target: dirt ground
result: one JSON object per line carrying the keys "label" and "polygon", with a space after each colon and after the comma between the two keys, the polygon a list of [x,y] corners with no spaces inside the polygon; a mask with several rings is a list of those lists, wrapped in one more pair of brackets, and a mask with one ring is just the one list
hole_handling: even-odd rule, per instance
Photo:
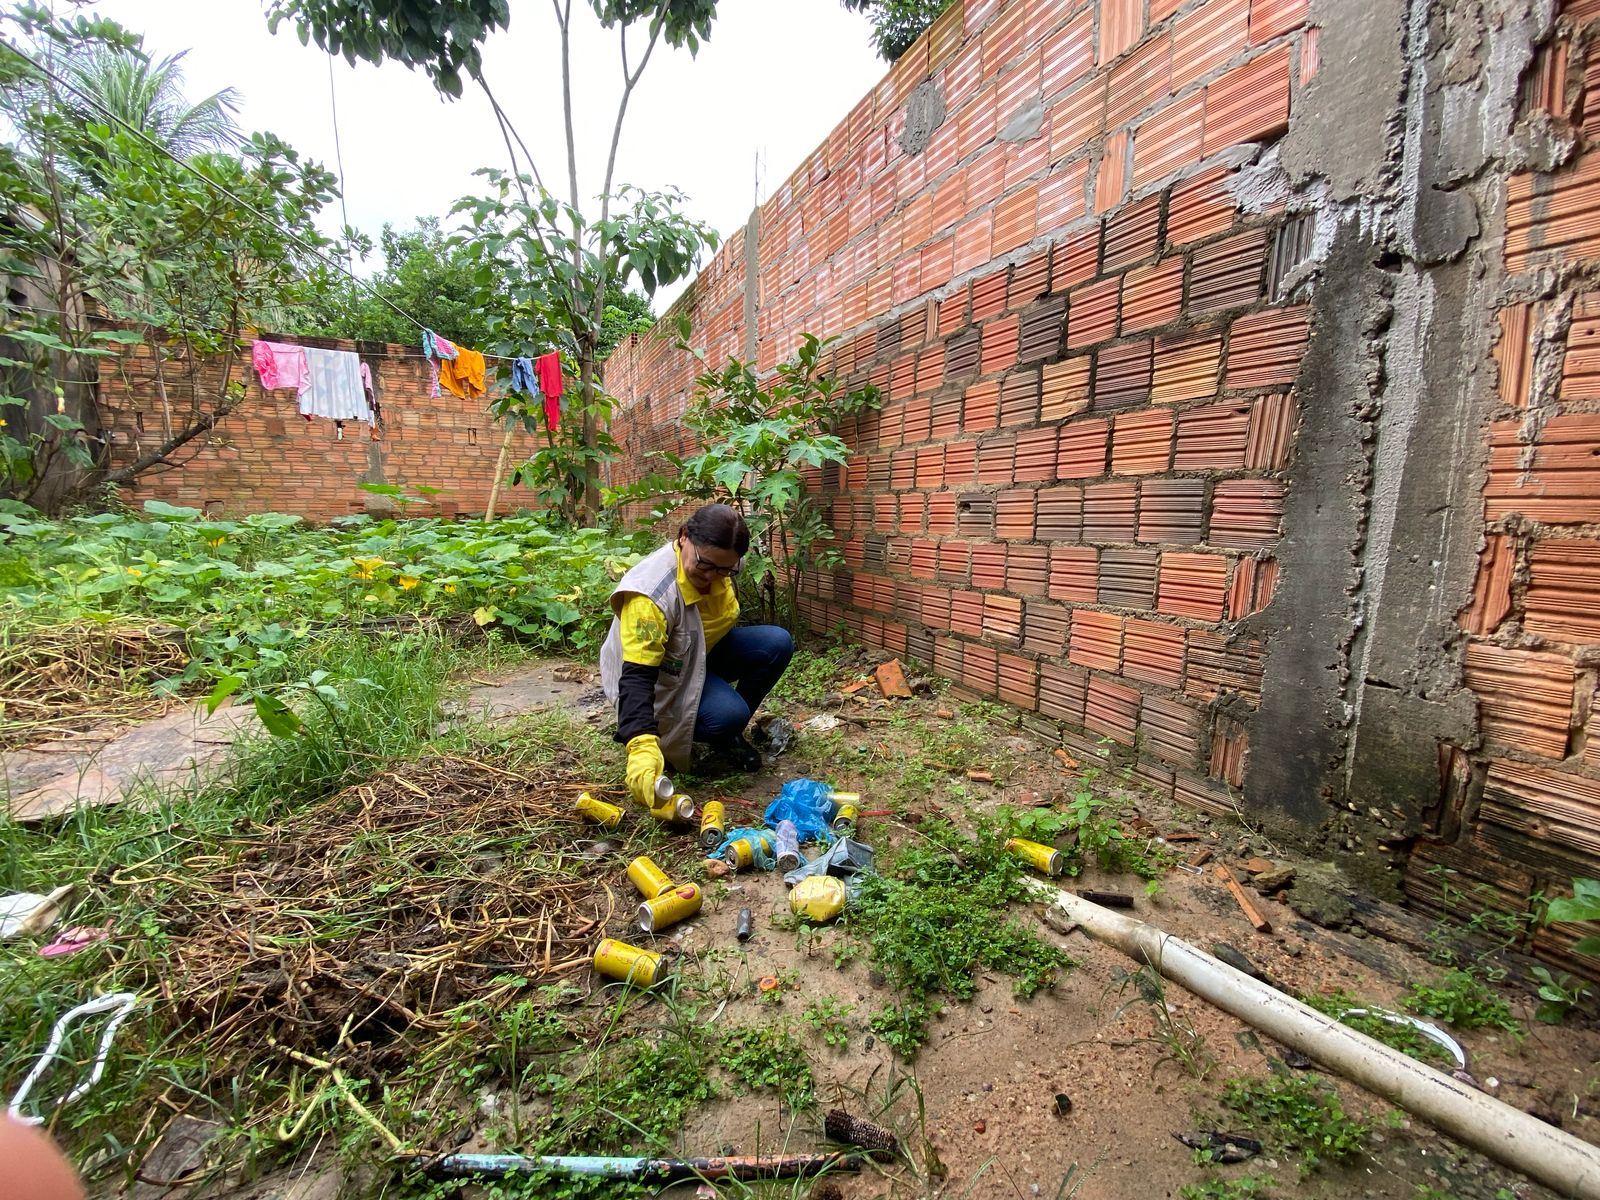
{"label": "dirt ground", "polygon": [[[1171,983],[1166,996],[1175,1019],[1190,1021],[1217,1062],[1201,1081],[1166,1059],[1149,1007],[1125,981],[1133,962],[1079,932],[1063,935],[1043,922],[1041,906],[1029,916],[1044,939],[1067,950],[1079,965],[1030,1001],[1014,999],[1008,978],[986,975],[974,1000],[950,1003],[912,1064],[900,1062],[866,1030],[867,1017],[893,999],[862,958],[836,969],[830,947],[844,930],[806,937],[787,927],[787,890],[777,873],[732,875],[725,891],[711,884],[702,916],[656,940],[681,952],[680,972],[692,979],[716,967],[738,973],[740,991],[716,1019],[737,1023],[797,1019],[808,1003],[827,996],[854,1006],[848,1048],[831,1050],[816,1039],[811,1062],[818,1081],[818,1112],[793,1119],[768,1092],[700,1109],[685,1131],[683,1144],[695,1152],[819,1149],[821,1111],[837,1105],[893,1128],[914,1164],[835,1178],[846,1196],[1080,1197],[1084,1200],[1140,1200],[1177,1195],[1180,1186],[1251,1173],[1273,1175],[1281,1185],[1268,1194],[1316,1197],[1545,1197],[1551,1193],[1463,1148],[1352,1085],[1338,1083],[1348,1110],[1373,1121],[1369,1150],[1356,1165],[1330,1166],[1297,1181],[1295,1162],[1271,1150],[1243,1165],[1201,1168],[1176,1132],[1236,1128],[1218,1100],[1227,1078],[1284,1069],[1285,1049]],[[1368,1001],[1395,1007],[1407,983],[1440,973],[1419,955],[1397,945],[1325,932],[1270,898],[1257,898],[1275,932],[1258,934],[1208,867],[1202,876],[1173,870],[1151,900],[1137,878],[1089,871],[1065,885],[1134,893],[1136,915],[1203,947],[1230,944],[1286,991],[1305,993],[1342,988]],[[1600,1141],[1600,1109],[1592,1098],[1600,1078],[1600,1031],[1578,1016],[1555,1028],[1532,1022],[1530,1001],[1521,995],[1513,1002],[1529,1033],[1521,1043],[1495,1031],[1458,1033],[1474,1077],[1507,1103],[1557,1119],[1575,1136]],[[805,775],[863,793],[866,810],[881,782],[850,766],[896,745],[894,728],[845,721],[837,745],[801,734],[793,748],[723,798],[754,819],[786,779]],[[994,726],[989,761],[966,764],[995,770],[994,784],[966,784],[980,808],[1031,803],[1071,781],[1047,744],[1016,729]],[[1196,832],[1242,879],[1239,827],[1157,801],[1131,788],[1123,816],[1136,812],[1162,832]],[[910,700],[845,704],[870,720],[890,713],[916,721],[940,721],[953,703],[925,693]],[[867,818],[859,835],[881,852],[912,834],[900,818]],[[766,975],[793,981],[777,1006],[758,1002],[755,981]],[[734,937],[738,910],[751,908],[757,932],[742,947]],[[700,856],[686,834],[668,872],[690,869]],[[824,708],[781,703],[777,707],[798,726]],[[611,935],[651,944],[619,919]],[[931,794],[925,807],[955,809],[959,803]],[[1057,1094],[1071,1098],[1070,1112],[1058,1113]],[[908,1074],[922,1093],[920,1117]],[[1365,962],[1344,952],[1355,941]]]}
{"label": "dirt ground", "polygon": [[[823,1151],[822,1113],[835,1106],[889,1127],[907,1152],[900,1161],[830,1178],[844,1197],[1035,1197],[1132,1200],[1179,1196],[1180,1188],[1256,1175],[1277,1181],[1259,1196],[1372,1197],[1387,1200],[1543,1200],[1553,1194],[1469,1151],[1351,1084],[1334,1080],[1349,1113],[1368,1119],[1374,1129],[1360,1158],[1297,1178],[1298,1161],[1222,1107],[1228,1079],[1315,1071],[1248,1026],[1168,983],[1165,998],[1174,1023],[1192,1028],[1201,1054],[1215,1060],[1200,1079],[1180,1068],[1158,1035],[1156,1011],[1130,982],[1131,960],[1079,932],[1064,933],[1045,921],[1042,905],[1014,913],[1077,964],[1032,999],[1016,999],[1007,975],[984,974],[971,1001],[948,1000],[919,1053],[907,1063],[874,1038],[867,1022],[896,997],[863,954],[837,967],[833,949],[860,936],[843,926],[802,933],[789,915],[786,887],[776,873],[748,872],[706,882],[702,914],[653,938],[635,927],[625,864],[651,830],[631,827],[600,850],[594,869],[620,901],[603,933],[669,953],[679,987],[699,995],[708,1027],[785,1023],[803,1039],[816,1083],[816,1106],[791,1114],[770,1089],[716,1100],[691,1112],[679,1141],[685,1154]],[[752,776],[684,779],[697,800],[724,799],[731,824],[753,824],[786,779],[810,776],[863,794],[864,817],[857,834],[881,855],[917,837],[917,821],[933,812],[964,823],[973,812],[1045,802],[1080,779],[1055,756],[1056,746],[1011,725],[997,706],[968,707],[927,687],[909,700],[885,701],[870,687],[850,697],[838,692],[873,664],[859,658],[840,667],[820,702],[778,701],[768,706],[801,730],[789,749]],[[1358,928],[1338,933],[1311,924],[1275,898],[1256,898],[1274,932],[1257,934],[1208,865],[1200,875],[1171,869],[1152,898],[1137,877],[1090,871],[1062,885],[1131,893],[1136,915],[1207,950],[1225,942],[1286,991],[1302,994],[1341,988],[1369,1002],[1396,1008],[1409,983],[1441,973],[1418,953]],[[1529,995],[1506,990],[1528,1033],[1522,1041],[1491,1031],[1453,1032],[1468,1053],[1470,1073],[1492,1094],[1590,1141],[1600,1140],[1600,1027],[1580,1014],[1556,1028],[1533,1022]],[[1205,845],[1244,878],[1242,863],[1265,847],[1259,835],[1230,822],[1161,803],[1107,771],[1094,786],[1112,790],[1124,825],[1197,838],[1169,844],[1177,857]],[[551,702],[569,704],[598,726],[606,720],[591,668],[542,663],[526,697],[515,672],[478,680],[471,707],[495,716]],[[342,1185],[327,1147],[232,1194],[238,1200],[334,1200]],[[907,792],[905,766],[918,754],[918,731],[943,723],[976,729],[959,766],[992,772],[993,782],[971,781],[955,770]],[[1202,1166],[1175,1134],[1203,1130],[1255,1133],[1268,1143],[1260,1156],[1233,1166]],[[692,830],[658,842],[651,852],[673,878],[699,877],[704,859]],[[827,998],[849,1007],[847,1046],[831,1047],[801,1019],[808,1006]],[[565,976],[597,1018],[616,1003],[616,991],[586,969]],[[645,1035],[660,1022],[665,1000],[645,994],[629,1002],[620,1019]],[[480,1115],[463,1150],[518,1151],[520,1146],[494,1143],[498,1123]],[[775,1196],[823,1195],[819,1185],[787,1183],[757,1190]],[[755,936],[741,945],[734,928],[741,907],[752,911]],[[806,722],[817,715],[846,717],[833,732],[808,732]],[[575,826],[573,844],[589,850],[604,839]],[[775,998],[757,989],[763,976],[782,981]],[[682,1185],[652,1195],[715,1195]],[[174,1193],[140,1186],[138,1200]],[[1290,855],[1270,854],[1276,863],[1307,866]]]}

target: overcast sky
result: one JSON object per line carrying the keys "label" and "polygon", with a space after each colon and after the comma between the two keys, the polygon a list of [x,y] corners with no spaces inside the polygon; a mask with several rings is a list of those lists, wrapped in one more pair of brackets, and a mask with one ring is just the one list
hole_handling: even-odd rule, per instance
{"label": "overcast sky", "polygon": [[[687,212],[725,235],[744,224],[756,198],[756,157],[762,156],[762,199],[782,182],[888,69],[870,49],[868,23],[835,0],[721,0],[711,38],[697,56],[658,47],[629,103],[615,180],[649,189],[675,186],[688,194]],[[481,189],[475,168],[506,165],[506,152],[488,103],[471,83],[459,101],[441,99],[424,75],[391,63],[380,68],[334,60],[332,73],[349,221],[375,237],[385,221],[406,227],[419,215],[445,216],[455,199]],[[313,45],[302,47],[289,24],[270,36],[260,0],[102,0],[93,8],[146,36],[146,49],[158,56],[190,48],[184,63],[186,93],[192,101],[230,85],[241,93],[240,123],[245,130],[271,130],[305,154],[336,169],[328,58]],[[517,0],[510,30],[491,37],[485,48],[485,77],[537,159],[546,184],[565,199],[567,191],[557,32],[551,9],[535,0]],[[600,30],[585,0],[575,0],[575,117],[580,185],[586,196],[600,189],[621,80],[616,34]],[[659,313],[681,286],[654,298]],[[638,32],[630,38],[631,61],[637,62]],[[335,205],[330,228],[341,221]]]}

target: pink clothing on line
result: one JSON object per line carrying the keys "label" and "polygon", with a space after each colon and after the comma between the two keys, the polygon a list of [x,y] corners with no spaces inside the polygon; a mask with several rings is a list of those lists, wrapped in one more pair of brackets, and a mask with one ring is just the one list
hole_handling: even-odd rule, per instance
{"label": "pink clothing on line", "polygon": [[264,389],[293,388],[302,394],[310,387],[311,380],[308,360],[303,346],[257,340],[252,345],[252,360]]}

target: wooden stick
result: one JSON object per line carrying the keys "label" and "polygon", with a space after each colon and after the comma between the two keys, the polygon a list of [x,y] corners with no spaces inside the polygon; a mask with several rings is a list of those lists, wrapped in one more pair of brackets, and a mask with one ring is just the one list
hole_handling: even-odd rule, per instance
{"label": "wooden stick", "polygon": [[1272,933],[1272,927],[1269,921],[1260,911],[1226,865],[1218,865],[1217,874],[1224,882],[1255,929],[1262,933]]}

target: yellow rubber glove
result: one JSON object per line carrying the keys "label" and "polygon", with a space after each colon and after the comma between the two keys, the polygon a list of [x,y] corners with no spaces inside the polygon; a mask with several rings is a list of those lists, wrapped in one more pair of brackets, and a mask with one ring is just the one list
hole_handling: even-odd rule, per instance
{"label": "yellow rubber glove", "polygon": [[656,780],[664,773],[665,765],[657,734],[640,734],[629,740],[627,746],[626,780],[631,797],[642,807],[652,810],[656,803],[654,788]]}

